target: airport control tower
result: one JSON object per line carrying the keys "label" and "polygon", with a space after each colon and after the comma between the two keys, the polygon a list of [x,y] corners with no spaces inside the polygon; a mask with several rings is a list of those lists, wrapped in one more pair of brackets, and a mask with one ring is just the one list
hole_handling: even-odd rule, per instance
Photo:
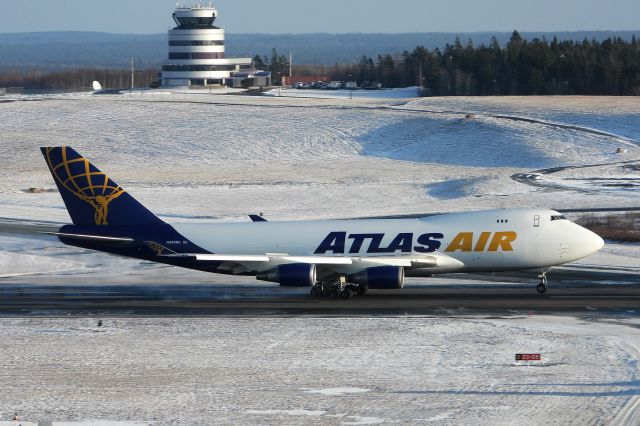
{"label": "airport control tower", "polygon": [[251,58],[237,58],[231,59],[225,57],[225,34],[224,30],[213,25],[219,13],[210,3],[208,6],[196,5],[188,7],[178,5],[172,16],[177,26],[168,32],[169,55],[162,67],[162,83],[163,87],[188,86],[204,86],[219,85],[233,87],[240,87],[244,85],[269,86],[271,82],[271,73],[254,69]]}

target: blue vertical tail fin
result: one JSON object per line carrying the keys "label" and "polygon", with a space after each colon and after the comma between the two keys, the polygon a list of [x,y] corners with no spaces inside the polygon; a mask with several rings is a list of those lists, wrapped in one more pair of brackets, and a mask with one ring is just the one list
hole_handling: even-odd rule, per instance
{"label": "blue vertical tail fin", "polygon": [[69,213],[74,224],[86,226],[123,226],[163,224],[164,222],[152,213],[81,155],[71,148],[64,147],[46,147],[40,148],[43,154]]}

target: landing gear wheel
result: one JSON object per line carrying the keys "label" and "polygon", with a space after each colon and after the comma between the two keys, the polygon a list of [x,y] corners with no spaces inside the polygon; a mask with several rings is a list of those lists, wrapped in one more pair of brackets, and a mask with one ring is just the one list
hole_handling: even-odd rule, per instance
{"label": "landing gear wheel", "polygon": [[333,287],[330,292],[330,298],[332,299],[336,299],[340,297],[341,296],[341,292],[339,287],[335,286],[337,287]]}
{"label": "landing gear wheel", "polygon": [[540,279],[540,283],[539,284],[536,288],[537,292],[541,294],[545,293],[547,290],[547,271],[543,271],[538,277]]}
{"label": "landing gear wheel", "polygon": [[311,288],[311,296],[316,298],[321,297],[323,296],[323,292],[321,288],[317,286],[315,286]]}
{"label": "landing gear wheel", "polygon": [[358,285],[356,291],[358,296],[362,296],[366,294],[368,290],[368,287],[364,285]]}
{"label": "landing gear wheel", "polygon": [[345,300],[349,299],[352,297],[353,293],[351,289],[347,288],[345,288],[340,294],[341,298]]}

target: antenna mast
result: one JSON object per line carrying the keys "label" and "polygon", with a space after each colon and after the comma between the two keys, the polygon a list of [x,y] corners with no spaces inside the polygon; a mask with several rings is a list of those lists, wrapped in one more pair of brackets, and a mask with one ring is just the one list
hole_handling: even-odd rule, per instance
{"label": "antenna mast", "polygon": [[293,57],[293,55],[292,51],[290,51],[289,68],[289,76],[291,79],[292,75]]}

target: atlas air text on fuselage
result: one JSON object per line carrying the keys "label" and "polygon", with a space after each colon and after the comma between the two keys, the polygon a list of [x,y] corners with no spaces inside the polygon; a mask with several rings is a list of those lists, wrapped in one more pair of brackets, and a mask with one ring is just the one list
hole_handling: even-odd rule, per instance
{"label": "atlas air text on fuselage", "polygon": [[[414,233],[398,233],[386,247],[383,243],[387,234],[383,233],[362,233],[350,234],[346,232],[330,232],[313,253],[317,255],[330,254],[356,254],[360,253],[375,254],[409,253],[413,252],[422,253],[430,253],[440,250],[445,237],[444,233],[424,233],[415,238]],[[481,232],[477,234],[473,232],[459,232],[445,248],[444,252],[510,252],[514,251],[513,244],[517,239],[517,233],[513,231],[504,231],[500,232]]]}

